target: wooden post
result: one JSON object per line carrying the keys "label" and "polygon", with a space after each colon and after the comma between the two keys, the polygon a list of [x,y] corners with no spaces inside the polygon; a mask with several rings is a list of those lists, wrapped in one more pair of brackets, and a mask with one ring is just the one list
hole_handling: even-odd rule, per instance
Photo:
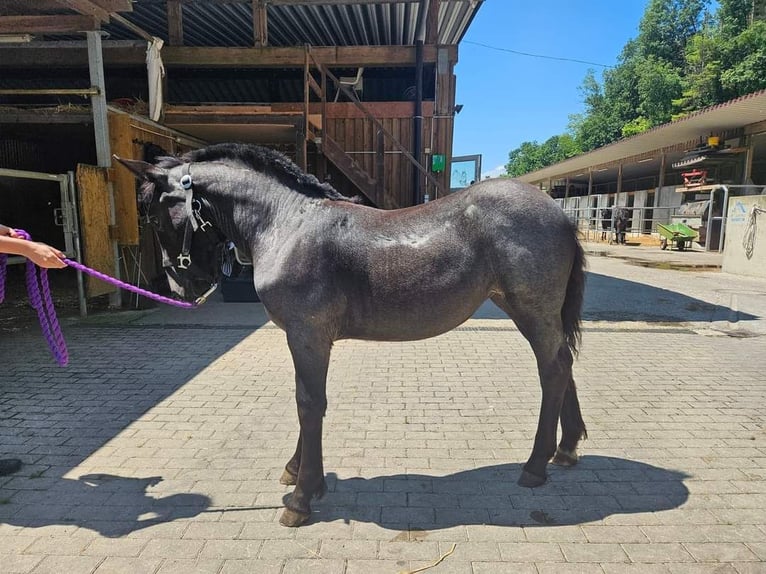
{"label": "wooden post", "polygon": [[184,42],[183,27],[183,17],[181,1],[179,0],[167,0],[168,37],[170,46],[182,46]]}
{"label": "wooden post", "polygon": [[658,181],[657,190],[655,194],[654,201],[654,208],[658,207],[660,203],[660,199],[661,191],[664,186],[665,180],[666,159],[666,155],[664,152],[661,156],[660,169],[658,177]]}
{"label": "wooden post", "polygon": [[[619,195],[622,191],[622,180],[623,166],[621,162],[618,166],[617,181],[617,188],[616,192],[617,196],[619,196]],[[615,201],[619,200],[619,197],[617,197]]]}
{"label": "wooden post", "polygon": [[268,33],[267,6],[265,0],[252,0],[253,21],[254,41],[254,46],[259,47],[264,47],[268,45]]}
{"label": "wooden post", "polygon": [[[89,71],[91,86],[98,88],[98,94],[90,96],[93,115],[97,162],[99,167],[106,168],[111,167],[111,158],[105,88],[105,82],[101,36],[101,31],[86,31],[89,66]],[[109,181],[108,185],[109,221],[110,225],[113,229],[116,223],[115,204],[113,185]],[[114,275],[115,279],[120,279],[119,246],[115,238],[108,238],[112,243],[115,264]],[[121,290],[117,288],[110,296],[110,304],[115,307],[121,307],[122,303]]]}
{"label": "wooden post", "polygon": [[431,0],[428,4],[426,36],[425,44],[432,45],[438,44],[438,20],[440,0]]}
{"label": "wooden post", "polygon": [[375,181],[376,183],[376,200],[379,202],[378,205],[383,205],[383,201],[385,196],[385,137],[383,131],[378,129],[376,133]]}
{"label": "wooden post", "polygon": [[747,148],[743,169],[742,185],[747,185],[752,175],[752,168],[754,151],[753,146],[752,136],[749,135],[744,137],[745,141],[744,143]]}

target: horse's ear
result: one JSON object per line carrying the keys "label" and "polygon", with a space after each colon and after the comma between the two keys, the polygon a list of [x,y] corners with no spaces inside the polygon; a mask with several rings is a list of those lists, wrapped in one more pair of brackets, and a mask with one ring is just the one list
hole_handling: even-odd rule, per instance
{"label": "horse's ear", "polygon": [[154,165],[140,160],[132,160],[121,158],[116,155],[112,155],[114,159],[123,165],[128,169],[139,179],[144,180],[148,180],[153,176],[165,175],[166,174],[165,170]]}

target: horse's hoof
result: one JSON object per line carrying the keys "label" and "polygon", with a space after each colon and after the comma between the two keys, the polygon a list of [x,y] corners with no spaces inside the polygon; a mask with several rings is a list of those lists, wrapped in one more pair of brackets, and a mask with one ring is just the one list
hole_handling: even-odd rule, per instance
{"label": "horse's hoof", "polygon": [[546,476],[538,476],[524,470],[521,475],[517,482],[518,485],[523,487],[534,488],[542,485],[546,482],[547,478]]}
{"label": "horse's hoof", "polygon": [[287,527],[298,527],[307,522],[310,517],[310,513],[302,513],[286,507],[279,520],[280,524]]}
{"label": "horse's hoof", "polygon": [[297,475],[293,474],[285,468],[279,480],[280,484],[285,485],[291,486],[297,484]]}
{"label": "horse's hoof", "polygon": [[576,465],[578,462],[579,458],[576,451],[568,451],[559,447],[557,450],[555,455],[551,462],[559,466],[566,467],[570,467]]}

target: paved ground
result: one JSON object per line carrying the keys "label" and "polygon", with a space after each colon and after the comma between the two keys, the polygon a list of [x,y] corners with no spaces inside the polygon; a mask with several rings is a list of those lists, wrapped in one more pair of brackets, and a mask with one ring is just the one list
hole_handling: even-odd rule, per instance
{"label": "paved ground", "polygon": [[292,394],[292,370],[282,332],[267,323],[258,305],[215,302],[193,313],[166,308],[65,322],[72,363],[62,370],[53,363],[36,328],[0,335],[0,455],[18,455],[27,464],[19,474],[0,479],[0,570],[4,573],[244,573],[395,574],[429,566],[453,549],[430,573],[766,573],[766,337],[766,281],[739,278],[704,269],[720,262],[714,254],[669,254],[659,265],[682,256],[703,272],[650,267],[660,249],[591,246],[583,348],[575,370],[590,438],[583,444],[581,465],[571,470],[553,469],[548,485],[531,491],[514,483],[531,446],[539,399],[533,357],[512,323],[489,305],[458,330],[428,341],[396,344],[342,342],[336,346],[329,380],[330,406],[325,429],[325,464],[331,492],[316,506],[310,526],[286,530],[276,522],[286,489],[276,481],[295,444],[297,424]]}

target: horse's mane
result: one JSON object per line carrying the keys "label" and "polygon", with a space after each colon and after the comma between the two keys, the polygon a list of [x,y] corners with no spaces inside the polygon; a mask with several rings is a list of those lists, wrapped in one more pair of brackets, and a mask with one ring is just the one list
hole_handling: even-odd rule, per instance
{"label": "horse's mane", "polygon": [[352,198],[342,195],[329,184],[320,182],[314,175],[305,173],[292,161],[282,153],[266,147],[251,144],[231,143],[220,143],[188,152],[180,157],[166,157],[160,158],[157,165],[163,168],[171,168],[185,163],[218,161],[224,163],[241,163],[255,170],[265,172],[275,177],[289,187],[310,197],[323,198],[339,201],[359,202],[359,198]]}

